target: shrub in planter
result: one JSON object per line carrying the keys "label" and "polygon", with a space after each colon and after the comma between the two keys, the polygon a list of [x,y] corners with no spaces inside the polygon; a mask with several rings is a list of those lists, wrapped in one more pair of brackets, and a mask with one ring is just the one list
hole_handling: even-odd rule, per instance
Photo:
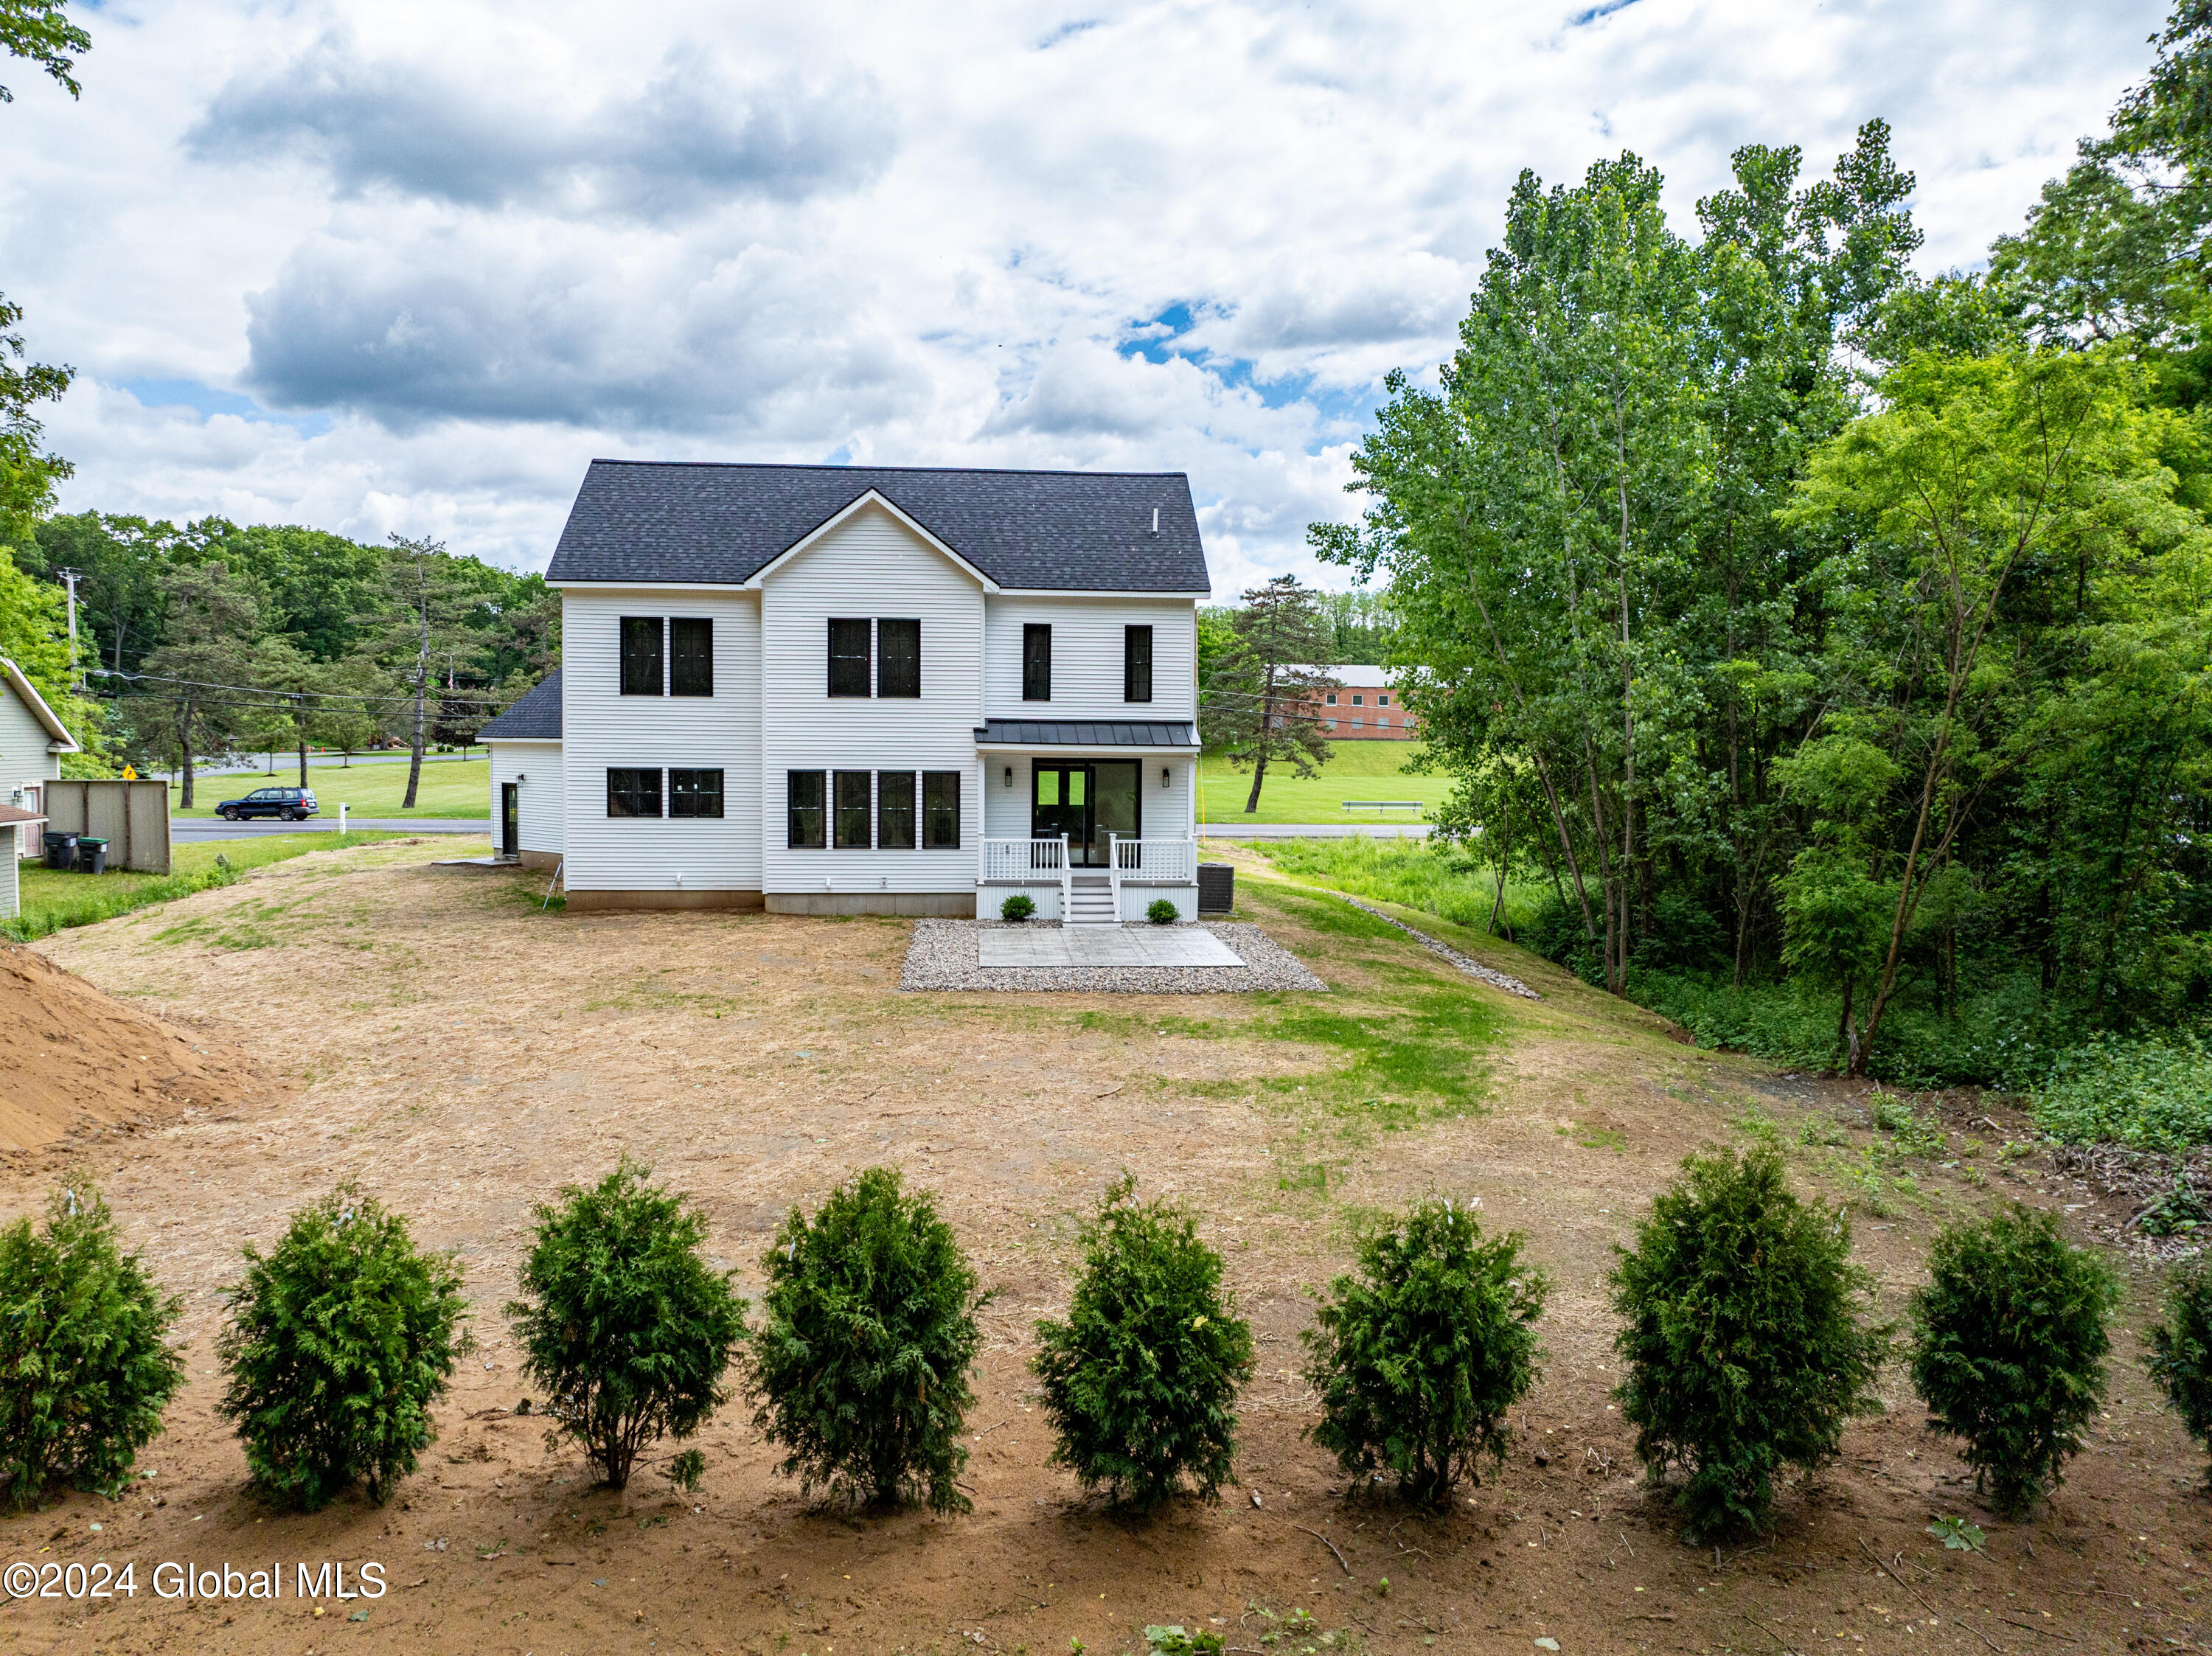
{"label": "shrub in planter", "polygon": [[312,1511],[360,1481],[380,1504],[394,1479],[414,1471],[419,1453],[434,1440],[428,1409],[447,1391],[458,1356],[467,1349],[460,1270],[450,1258],[416,1250],[405,1221],[348,1185],[295,1215],[284,1235],[265,1258],[248,1247],[245,1283],[234,1296],[218,1350],[230,1380],[220,1411],[236,1424],[256,1485],[284,1503]]}
{"label": "shrub in planter", "polygon": [[663,1437],[689,1438],[727,1398],[722,1381],[744,1329],[745,1302],[702,1256],[707,1221],[684,1198],[650,1183],[650,1170],[623,1156],[614,1171],[593,1188],[565,1187],[557,1204],[536,1206],[537,1241],[518,1278],[525,1298],[505,1307],[526,1352],[524,1368],[550,1394],[543,1410],[558,1422],[554,1433],[575,1439],[607,1486],[624,1488],[640,1453]]}
{"label": "shrub in planter", "polygon": [[1029,920],[1036,911],[1034,900],[1026,894],[1016,893],[1008,895],[1001,904],[1001,919],[1006,921],[1016,922]]}
{"label": "shrub in planter", "polygon": [[927,1194],[907,1195],[895,1168],[864,1170],[831,1193],[811,1221],[793,1208],[764,1259],[763,1321],[751,1338],[749,1392],[758,1402],[754,1422],[789,1452],[780,1471],[846,1501],[889,1505],[920,1498],[938,1512],[968,1510],[970,1503],[954,1483],[968,1457],[957,1441],[973,1394],[969,1380],[981,1339],[975,1315],[986,1301],[956,1238]]}
{"label": "shrub in planter", "polygon": [[1537,1380],[1540,1350],[1533,1325],[1543,1309],[1550,1285],[1540,1273],[1521,1266],[1519,1233],[1486,1240],[1471,1212],[1442,1199],[1418,1204],[1401,1222],[1372,1230],[1358,1245],[1358,1275],[1336,1278],[1304,1338],[1311,1359],[1306,1377],[1322,1395],[1324,1418],[1308,1435],[1334,1453],[1342,1470],[1361,1480],[1381,1468],[1395,1474],[1401,1493],[1431,1508],[1444,1506],[1461,1479],[1479,1483],[1481,1459],[1503,1462],[1509,1443],[1508,1412]]}
{"label": "shrub in planter", "polygon": [[1930,1429],[1964,1439],[1963,1456],[2000,1512],[2028,1510],[2061,1481],[2063,1462],[2081,1448],[2081,1430],[2098,1412],[2106,1383],[2109,1314],[2118,1296],[2118,1277],[2106,1259],[2067,1242],[2055,1215],[2016,1207],[1979,1222],[1940,1230],[1929,1251],[1930,1281],[1912,1297],[1912,1382],[1930,1411]]}
{"label": "shrub in planter", "polygon": [[2168,1397],[2192,1438],[2212,1449],[2212,1266],[2201,1256],[2176,1272],[2166,1286],[2163,1319],[2149,1331],[2151,1350],[2146,1363],[2151,1376]]}
{"label": "shrub in planter", "polygon": [[1152,925],[1169,925],[1176,923],[1180,917],[1174,901],[1165,898],[1160,898],[1153,901],[1147,907],[1146,917]]}
{"label": "shrub in planter", "polygon": [[1732,1152],[1687,1160],[1682,1177],[1658,1198],[1611,1275],[1613,1307],[1627,1320],[1614,1343],[1626,1363],[1626,1380],[1616,1391],[1626,1419],[1638,1429],[1637,1453],[1656,1481],[1677,1466],[1689,1475],[1675,1501],[1693,1541],[1737,1527],[1764,1528],[1772,1507],[1775,1473],[1787,1464],[1813,1469],[1835,1458],[1846,1420],[1879,1409],[1871,1381],[1888,1348],[1888,1332],[1862,1322],[1868,1279],[1850,1263],[1848,1228],[1842,1216],[1804,1207],[1787,1188],[1781,1155],[1771,1143],[1757,1145],[1739,1161]]}
{"label": "shrub in planter", "polygon": [[1126,1174],[1113,1184],[1081,1235],[1086,1255],[1065,1323],[1046,1319],[1036,1324],[1039,1351],[1033,1363],[1057,1437],[1052,1460],[1070,1468],[1086,1490],[1105,1486],[1112,1501],[1147,1512],[1176,1493],[1187,1477],[1199,1497],[1211,1502],[1231,1472],[1237,1391],[1252,1373],[1254,1345],[1250,1331],[1221,1285],[1221,1257],[1198,1238],[1191,1215],[1161,1202],[1134,1202],[1134,1180]]}
{"label": "shrub in planter", "polygon": [[137,1451],[160,1431],[162,1410],[183,1381],[183,1360],[165,1340],[181,1308],[181,1299],[161,1295],[135,1254],[123,1253],[112,1213],[89,1185],[63,1188],[51,1199],[43,1229],[25,1216],[0,1232],[0,1476],[9,1502],[18,1510],[36,1505],[50,1479],[67,1478],[83,1489],[113,1495],[128,1477]]}

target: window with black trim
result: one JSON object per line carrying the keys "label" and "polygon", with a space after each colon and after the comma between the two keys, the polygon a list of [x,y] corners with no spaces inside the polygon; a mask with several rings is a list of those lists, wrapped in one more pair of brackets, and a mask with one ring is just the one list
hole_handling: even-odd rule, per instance
{"label": "window with black trim", "polygon": [[619,622],[620,695],[659,696],[664,691],[663,659],[663,617],[623,616]]}
{"label": "window with black trim", "polygon": [[867,698],[870,695],[870,665],[871,621],[866,618],[830,618],[828,622],[828,695],[832,697]]}
{"label": "window with black trim", "polygon": [[610,767],[607,771],[607,813],[610,817],[658,818],[662,816],[661,791],[662,773],[659,767]]}
{"label": "window with black trim", "polygon": [[670,695],[677,696],[712,696],[714,693],[714,661],[713,622],[711,618],[674,617],[669,621],[670,664]]}
{"label": "window with black trim", "polygon": [[884,771],[878,773],[877,841],[878,849],[914,849],[916,845],[915,795],[916,773],[910,771]]}
{"label": "window with black trim", "polygon": [[841,771],[834,772],[834,842],[836,848],[866,849],[871,847],[872,777],[868,771]]}
{"label": "window with black trim", "polygon": [[825,846],[825,772],[793,770],[787,774],[787,847],[793,849],[818,849]]}
{"label": "window with black trim", "polygon": [[960,842],[960,815],[963,773],[957,771],[932,771],[923,773],[923,828],[925,849],[958,849]]}
{"label": "window with black trim", "polygon": [[1149,625],[1131,625],[1125,627],[1124,674],[1124,701],[1134,703],[1149,703],[1152,699],[1152,663],[1153,628]]}
{"label": "window with black trim", "polygon": [[878,658],[876,695],[880,698],[915,699],[921,695],[921,622],[917,619],[878,618],[875,622]]}
{"label": "window with black trim", "polygon": [[1025,623],[1023,631],[1023,678],[1022,700],[1048,702],[1051,698],[1052,657],[1052,629],[1050,624]]}
{"label": "window with black trim", "polygon": [[722,769],[672,768],[669,773],[669,816],[673,818],[722,818],[724,815],[724,773]]}

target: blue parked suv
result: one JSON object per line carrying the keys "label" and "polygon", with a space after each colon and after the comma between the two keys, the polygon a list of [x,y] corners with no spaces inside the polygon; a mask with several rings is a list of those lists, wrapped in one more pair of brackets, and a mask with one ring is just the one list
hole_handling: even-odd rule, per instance
{"label": "blue parked suv", "polygon": [[234,821],[259,817],[272,817],[289,822],[317,816],[319,806],[313,791],[296,787],[273,787],[257,790],[242,798],[222,802],[217,807],[217,815],[226,820]]}

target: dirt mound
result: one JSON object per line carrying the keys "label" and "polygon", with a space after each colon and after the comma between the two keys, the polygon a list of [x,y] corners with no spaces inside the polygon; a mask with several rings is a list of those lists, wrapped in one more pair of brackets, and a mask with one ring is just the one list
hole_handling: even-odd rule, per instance
{"label": "dirt mound", "polygon": [[151,1124],[191,1106],[205,1108],[227,1107],[246,1094],[251,1082],[249,1060],[234,1046],[187,1030],[117,998],[25,947],[0,944],[0,1152],[31,1149],[76,1132]]}

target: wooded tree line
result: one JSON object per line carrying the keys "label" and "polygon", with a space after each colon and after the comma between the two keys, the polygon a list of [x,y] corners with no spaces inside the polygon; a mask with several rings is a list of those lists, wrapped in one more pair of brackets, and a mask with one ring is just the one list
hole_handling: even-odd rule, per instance
{"label": "wooded tree line", "polygon": [[1978,273],[1917,278],[1905,263],[1921,241],[1884,124],[1870,121],[1827,177],[1804,183],[1797,149],[1747,146],[1733,157],[1734,184],[1698,203],[1694,237],[1667,221],[1658,173],[1632,155],[1598,164],[1572,186],[1521,176],[1454,355],[1432,388],[1401,373],[1355,464],[1364,520],[1311,531],[1320,555],[1388,585],[1404,695],[1456,784],[1445,828],[1550,890],[1534,941],[1619,993],[1641,972],[1743,985],[1785,978],[1833,991],[1839,1058],[1859,1074],[1903,1001],[1945,1016],[1996,986],[2069,1030],[2191,1022],[2212,1004],[2212,351],[2206,232],[2212,214],[2212,3],[2177,12],[2149,76]]}
{"label": "wooded tree line", "polygon": [[195,763],[233,751],[295,749],[303,756],[308,746],[349,751],[393,741],[412,748],[467,741],[495,711],[540,680],[559,658],[559,599],[538,574],[519,575],[426,541],[395,537],[381,547],[300,526],[240,526],[215,517],[184,525],[89,512],[40,521],[14,553],[23,576],[46,590],[37,597],[47,626],[59,619],[63,571],[76,571],[81,708],[106,759],[182,772],[183,805],[192,804]]}

